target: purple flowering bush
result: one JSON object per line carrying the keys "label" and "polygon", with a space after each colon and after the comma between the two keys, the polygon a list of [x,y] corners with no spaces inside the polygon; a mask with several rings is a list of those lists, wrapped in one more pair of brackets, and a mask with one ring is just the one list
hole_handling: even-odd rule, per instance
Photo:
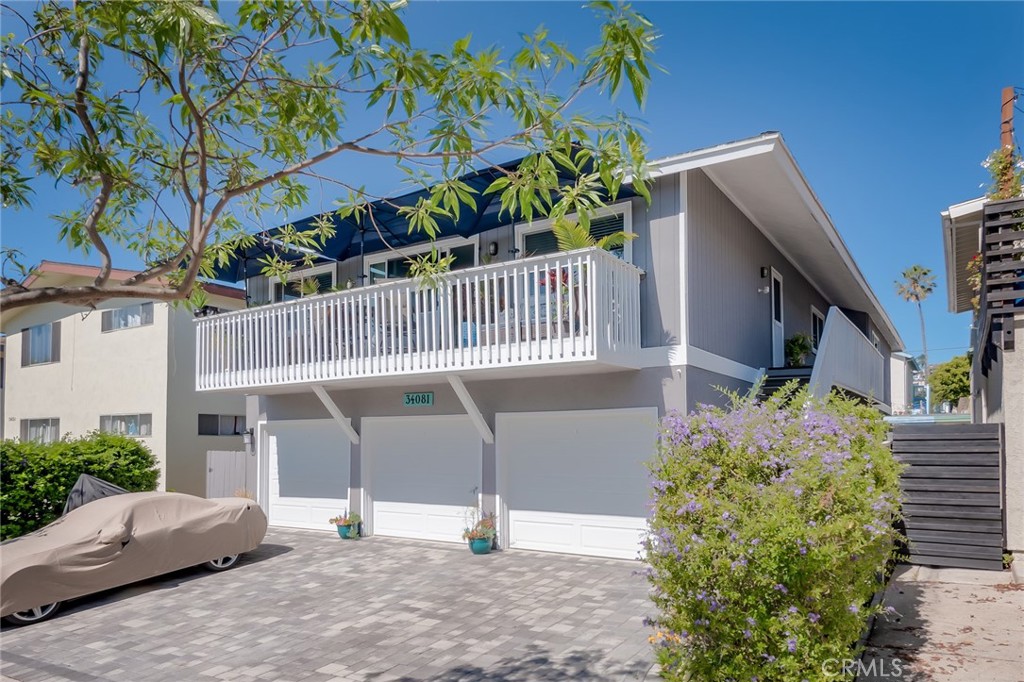
{"label": "purple flowering bush", "polygon": [[812,401],[806,392],[781,392],[765,403],[733,395],[731,408],[704,406],[688,416],[668,415],[663,422],[658,456],[651,465],[653,500],[645,557],[653,602],[658,607],[653,641],[665,680],[817,680],[827,659],[848,659],[871,614],[882,607],[868,607],[893,552],[897,533],[892,526],[899,507],[899,467],[884,443],[887,428],[876,410],[834,395],[826,401]]}

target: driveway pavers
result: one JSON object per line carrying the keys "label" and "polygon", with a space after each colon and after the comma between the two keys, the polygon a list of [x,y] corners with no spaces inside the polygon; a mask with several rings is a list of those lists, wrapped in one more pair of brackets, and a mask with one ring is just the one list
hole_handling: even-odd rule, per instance
{"label": "driveway pavers", "polygon": [[579,680],[612,681],[654,679],[648,631],[641,620],[652,612],[644,580],[634,575],[638,563],[510,550],[476,557],[465,546],[381,538],[342,541],[327,533],[271,529],[263,545],[231,570],[218,574],[192,569],[74,602],[54,620],[23,628],[4,628],[0,642],[0,676],[21,682],[47,680],[155,682],[165,680],[355,681],[434,680],[447,682]]}

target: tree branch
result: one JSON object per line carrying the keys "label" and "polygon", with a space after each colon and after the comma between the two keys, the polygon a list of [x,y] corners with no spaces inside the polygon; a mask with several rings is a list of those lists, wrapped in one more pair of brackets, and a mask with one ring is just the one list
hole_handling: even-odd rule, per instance
{"label": "tree branch", "polygon": [[7,310],[46,303],[57,302],[90,306],[96,302],[113,298],[150,299],[168,301],[179,300],[188,296],[191,287],[116,286],[101,286],[93,285],[73,287],[49,287],[18,290],[4,289],[0,294],[0,304]]}
{"label": "tree branch", "polygon": [[[101,268],[93,286],[101,287],[108,281],[112,269],[111,256],[108,248],[98,231],[98,223],[106,208],[113,189],[113,180],[108,172],[100,170],[101,188],[83,225],[93,245],[101,255]],[[75,90],[75,111],[94,147],[94,153],[98,153],[102,146],[99,138],[90,118],[85,101],[85,96],[89,78],[89,35],[85,31],[79,40],[78,63],[78,71]]]}

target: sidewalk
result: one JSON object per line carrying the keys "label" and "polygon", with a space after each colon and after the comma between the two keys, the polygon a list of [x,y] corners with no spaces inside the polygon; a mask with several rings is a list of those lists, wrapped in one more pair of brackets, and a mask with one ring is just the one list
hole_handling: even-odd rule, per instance
{"label": "sidewalk", "polygon": [[1024,565],[1015,565],[1013,571],[999,572],[907,566],[901,567],[887,590],[885,602],[897,612],[878,619],[869,640],[859,681],[942,682],[1024,682]]}

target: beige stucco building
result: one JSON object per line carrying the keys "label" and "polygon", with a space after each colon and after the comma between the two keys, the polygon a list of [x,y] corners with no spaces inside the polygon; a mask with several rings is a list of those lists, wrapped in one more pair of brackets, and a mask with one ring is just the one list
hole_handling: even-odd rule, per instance
{"label": "beige stucco building", "polygon": [[[0,329],[6,336],[2,429],[3,438],[50,440],[69,434],[76,436],[100,429],[138,437],[155,455],[162,471],[159,487],[203,496],[206,490],[206,451],[211,450],[241,450],[246,400],[242,396],[202,394],[195,392],[195,346],[193,312],[185,307],[161,302],[117,299],[98,304],[95,310],[52,302],[5,311],[0,318]],[[86,284],[96,278],[98,267],[44,261],[24,283],[30,287]],[[220,285],[207,285],[210,308],[232,310],[244,307],[244,291]],[[123,279],[135,273],[114,270],[112,278]]]}

